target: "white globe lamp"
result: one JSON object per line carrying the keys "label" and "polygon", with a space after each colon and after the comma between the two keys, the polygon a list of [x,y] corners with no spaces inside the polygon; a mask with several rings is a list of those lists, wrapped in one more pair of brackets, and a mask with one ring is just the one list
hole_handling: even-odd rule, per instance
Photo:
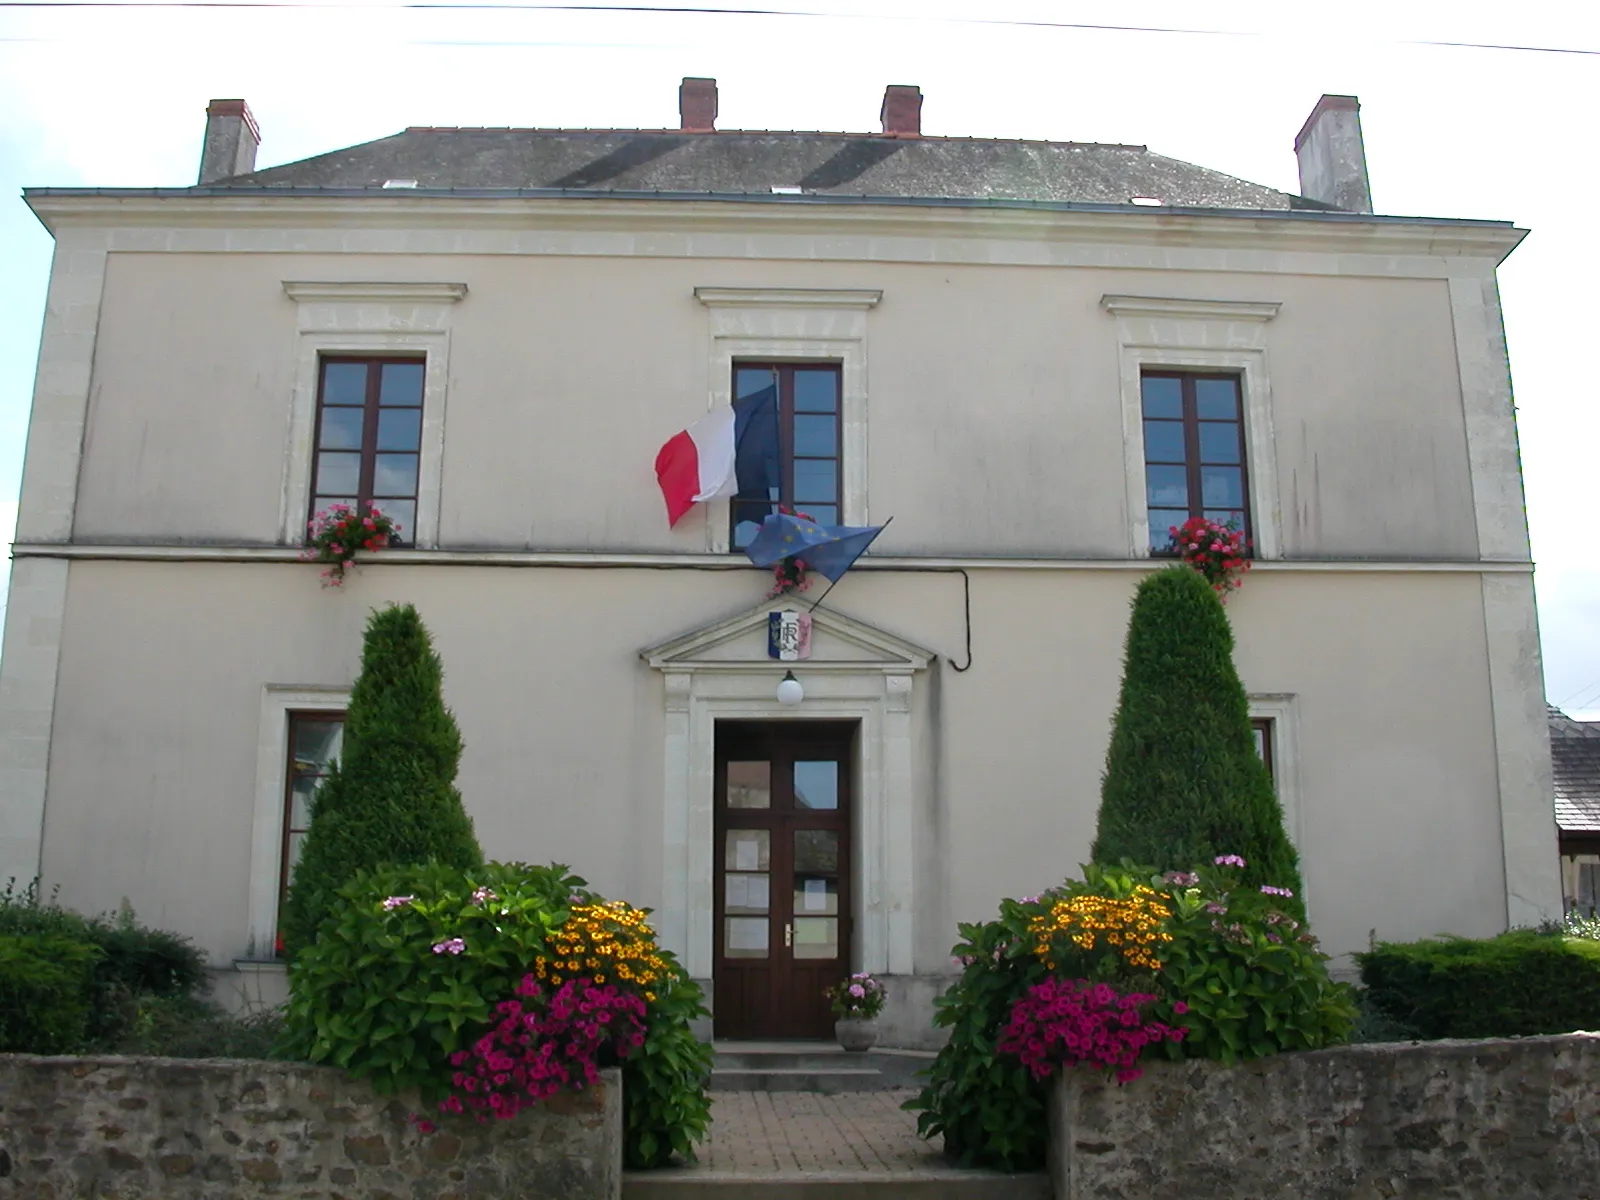
{"label": "white globe lamp", "polygon": [[802,685],[795,677],[792,671],[786,671],[785,675],[777,686],[776,693],[776,698],[779,704],[787,708],[792,708],[798,706],[804,698],[804,690]]}

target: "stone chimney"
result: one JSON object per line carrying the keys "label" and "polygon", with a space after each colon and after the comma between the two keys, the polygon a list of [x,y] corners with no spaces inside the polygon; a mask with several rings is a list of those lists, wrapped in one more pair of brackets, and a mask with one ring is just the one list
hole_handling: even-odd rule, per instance
{"label": "stone chimney", "polygon": [[923,98],[918,86],[890,85],[886,89],[881,109],[882,132],[888,136],[910,138],[920,137],[920,111]]}
{"label": "stone chimney", "polygon": [[684,77],[680,87],[680,128],[686,132],[714,132],[718,108],[718,95],[716,81],[712,78]]}
{"label": "stone chimney", "polygon": [[1324,94],[1317,103],[1295,140],[1301,195],[1352,212],[1369,213],[1373,211],[1357,98],[1353,96]]}
{"label": "stone chimney", "polygon": [[214,99],[209,104],[198,183],[202,185],[253,171],[260,138],[259,129],[245,101],[241,99]]}

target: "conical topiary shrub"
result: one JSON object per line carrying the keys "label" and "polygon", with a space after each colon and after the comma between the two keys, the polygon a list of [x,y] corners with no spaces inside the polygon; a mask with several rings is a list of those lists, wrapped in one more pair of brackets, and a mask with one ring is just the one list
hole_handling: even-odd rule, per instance
{"label": "conical topiary shrub", "polygon": [[1267,770],[1255,751],[1246,696],[1232,661],[1233,637],[1220,600],[1199,573],[1183,565],[1147,576],[1136,593],[1127,637],[1122,688],[1107,759],[1093,860],[1107,865],[1126,860],[1164,870],[1186,870],[1229,853],[1245,858],[1244,883],[1291,888],[1296,896],[1288,908],[1302,910],[1297,855],[1285,832],[1282,811]]}
{"label": "conical topiary shrub", "polygon": [[282,930],[285,951],[290,955],[311,942],[332,905],[336,891],[362,868],[434,862],[466,868],[482,864],[482,854],[454,782],[462,746],[457,725],[442,701],[442,666],[415,608],[407,605],[374,613],[366,629],[361,671],[353,689],[345,723],[342,755],[316,794],[311,821],[287,899]]}

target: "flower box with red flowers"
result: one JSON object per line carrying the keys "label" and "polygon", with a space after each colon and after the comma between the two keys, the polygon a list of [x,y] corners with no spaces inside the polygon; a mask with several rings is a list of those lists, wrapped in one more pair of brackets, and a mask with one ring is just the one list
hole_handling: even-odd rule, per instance
{"label": "flower box with red flowers", "polygon": [[1203,517],[1193,517],[1182,524],[1169,527],[1169,541],[1165,554],[1179,558],[1202,574],[1219,596],[1225,599],[1228,592],[1238,588],[1245,572],[1250,569],[1252,552],[1251,542],[1233,522],[1219,522]]}
{"label": "flower box with red flowers", "polygon": [[308,527],[308,546],[301,559],[327,564],[322,573],[323,586],[341,587],[347,570],[359,551],[371,553],[389,546],[401,534],[401,527],[375,506],[368,506],[364,512],[343,504],[337,504],[315,514]]}

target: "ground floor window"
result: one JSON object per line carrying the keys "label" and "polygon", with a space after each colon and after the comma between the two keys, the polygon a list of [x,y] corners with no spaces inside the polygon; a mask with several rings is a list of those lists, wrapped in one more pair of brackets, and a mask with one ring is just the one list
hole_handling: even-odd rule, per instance
{"label": "ground floor window", "polygon": [[1275,785],[1277,781],[1274,763],[1274,721],[1270,718],[1253,718],[1251,722],[1255,747]]}
{"label": "ground floor window", "polygon": [[1576,863],[1576,873],[1574,894],[1572,898],[1572,906],[1575,911],[1587,915],[1594,915],[1600,911],[1600,857],[1589,861],[1580,861]]}
{"label": "ground floor window", "polygon": [[[287,756],[282,845],[279,876],[279,913],[278,928],[282,928],[282,908],[310,821],[313,797],[341,752],[345,714],[341,712],[315,711],[289,711],[288,716]],[[280,932],[277,949],[282,954],[282,941]]]}

